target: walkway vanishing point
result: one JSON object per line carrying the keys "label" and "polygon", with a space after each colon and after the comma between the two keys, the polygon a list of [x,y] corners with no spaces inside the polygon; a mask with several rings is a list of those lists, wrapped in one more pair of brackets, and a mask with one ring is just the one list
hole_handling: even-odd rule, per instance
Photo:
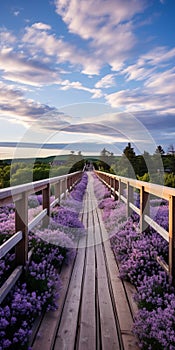
{"label": "walkway vanishing point", "polygon": [[96,200],[93,189],[93,176],[88,172],[88,184],[84,200],[84,209],[82,215],[82,220],[87,230],[87,235],[80,239],[78,246],[77,253],[72,265],[64,267],[61,272],[61,276],[63,281],[63,286],[59,300],[59,309],[55,311],[50,311],[44,315],[36,331],[36,335],[32,345],[32,350],[120,350],[138,350],[137,340],[132,333],[133,317],[136,306],[132,299],[133,291],[132,287],[129,283],[121,281],[118,277],[119,273],[118,268],[111,249],[109,240],[101,218],[101,213]]}

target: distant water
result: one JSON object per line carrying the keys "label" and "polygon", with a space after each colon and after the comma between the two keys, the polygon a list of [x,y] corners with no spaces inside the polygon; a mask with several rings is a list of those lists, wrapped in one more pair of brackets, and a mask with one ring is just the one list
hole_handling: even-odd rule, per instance
{"label": "distant water", "polygon": [[68,150],[46,149],[27,148],[23,148],[7,147],[0,147],[0,160],[6,159],[25,158],[35,158],[53,156],[66,154],[70,151]]}

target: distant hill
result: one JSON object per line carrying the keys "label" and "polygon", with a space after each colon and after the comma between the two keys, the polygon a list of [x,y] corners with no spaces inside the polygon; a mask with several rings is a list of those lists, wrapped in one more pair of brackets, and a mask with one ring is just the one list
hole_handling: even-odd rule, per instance
{"label": "distant hill", "polygon": [[[68,155],[60,155],[44,157],[34,158],[24,158],[6,159],[0,160],[0,161],[3,165],[4,163],[11,164],[11,162],[16,163],[20,162],[25,163],[34,163],[38,162],[45,163],[50,163],[54,161],[55,160],[62,162],[66,162],[68,158],[69,156],[70,158],[70,154],[66,154]],[[83,159],[91,161],[96,161],[100,158],[97,156],[83,156],[82,154],[83,158]]]}

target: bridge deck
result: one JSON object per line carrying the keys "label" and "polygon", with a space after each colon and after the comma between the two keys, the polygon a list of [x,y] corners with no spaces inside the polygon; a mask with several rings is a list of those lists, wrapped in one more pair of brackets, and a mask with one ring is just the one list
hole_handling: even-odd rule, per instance
{"label": "bridge deck", "polygon": [[63,286],[59,302],[59,309],[55,311],[51,311],[45,314],[41,322],[32,347],[33,350],[110,350],[138,350],[136,338],[132,335],[133,316],[135,304],[132,301],[132,287],[126,283],[124,285],[118,277],[118,268],[111,250],[110,245],[101,217],[101,213],[98,208],[93,189],[93,177],[88,173],[89,180],[84,202],[84,210],[82,215],[82,219],[88,234],[79,241],[76,256],[72,264],[64,268],[61,272],[63,282]]}

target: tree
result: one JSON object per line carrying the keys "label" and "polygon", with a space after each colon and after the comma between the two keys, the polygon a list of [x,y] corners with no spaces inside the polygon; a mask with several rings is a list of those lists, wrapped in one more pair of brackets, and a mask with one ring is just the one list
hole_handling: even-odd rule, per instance
{"label": "tree", "polygon": [[157,147],[155,151],[155,155],[156,154],[164,155],[165,153],[165,151],[163,149],[161,145],[157,146]]}
{"label": "tree", "polygon": [[97,163],[101,170],[109,171],[111,165],[114,161],[114,156],[113,152],[111,152],[107,150],[104,147],[100,153],[100,158],[98,162]]}
{"label": "tree", "polygon": [[130,141],[123,151],[123,154],[130,160],[134,159],[136,155],[135,154],[134,150],[131,146],[131,145]]}
{"label": "tree", "polygon": [[172,155],[174,158],[175,154],[175,149],[173,144],[171,144],[168,146],[167,153],[168,155]]}
{"label": "tree", "polygon": [[133,147],[131,147],[131,143],[128,143],[128,144],[123,151],[122,157],[120,159],[117,166],[119,175],[127,177],[130,177],[135,178],[137,173],[136,164],[136,156]]}

